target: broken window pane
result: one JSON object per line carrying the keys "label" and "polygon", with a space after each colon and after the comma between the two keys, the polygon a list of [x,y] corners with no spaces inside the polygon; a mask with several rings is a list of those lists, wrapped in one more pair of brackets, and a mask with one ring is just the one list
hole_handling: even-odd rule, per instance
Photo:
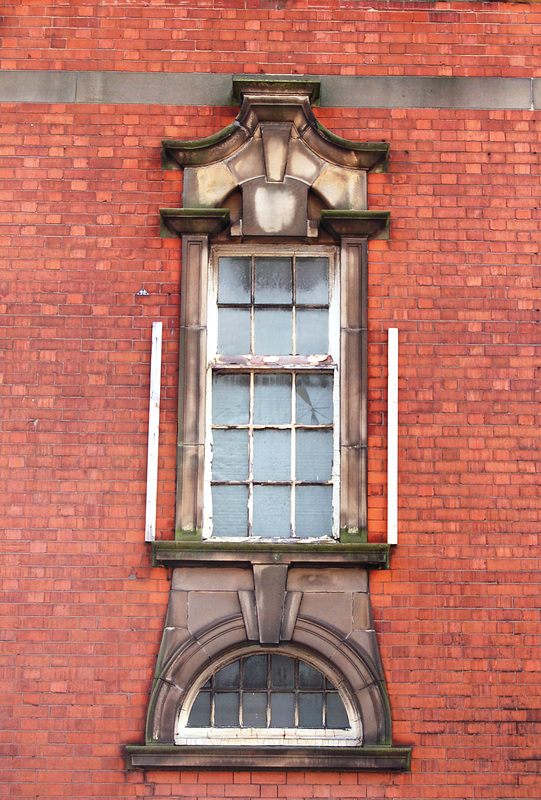
{"label": "broken window pane", "polygon": [[333,415],[332,390],[332,374],[297,374],[296,388],[297,402],[297,423],[311,425],[328,424],[332,423]]}

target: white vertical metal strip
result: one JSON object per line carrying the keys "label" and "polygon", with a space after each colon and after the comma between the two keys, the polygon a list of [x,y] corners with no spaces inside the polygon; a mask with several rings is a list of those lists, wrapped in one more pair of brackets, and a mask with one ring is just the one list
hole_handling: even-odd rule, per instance
{"label": "white vertical metal strip", "polygon": [[162,322],[153,322],[152,329],[152,339],[150,385],[148,440],[147,473],[146,510],[145,541],[154,541],[156,532],[157,485],[158,465],[160,395],[161,377],[162,335]]}
{"label": "white vertical metal strip", "polygon": [[387,418],[388,422],[387,469],[387,544],[397,544],[398,538],[398,328],[388,328],[388,409]]}

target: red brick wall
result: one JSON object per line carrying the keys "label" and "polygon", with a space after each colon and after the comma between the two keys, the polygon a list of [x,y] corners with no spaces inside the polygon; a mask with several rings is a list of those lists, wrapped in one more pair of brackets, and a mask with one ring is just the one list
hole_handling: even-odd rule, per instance
{"label": "red brick wall", "polygon": [[[319,109],[316,115],[334,132],[352,139],[391,141],[391,172],[369,177],[369,207],[392,210],[391,241],[370,243],[369,390],[370,455],[369,502],[371,541],[382,540],[385,530],[385,342],[387,326],[398,326],[400,339],[400,543],[393,553],[391,570],[372,576],[372,599],[391,700],[395,743],[414,745],[411,775],[288,773],[124,773],[123,745],[143,742],[144,721],[169,588],[166,571],[152,568],[143,536],[151,321],[164,321],[158,527],[161,538],[173,537],[180,243],[159,238],[158,208],[180,205],[182,174],[160,169],[161,138],[196,138],[217,131],[236,114],[232,109],[3,103],[1,109],[0,323],[5,347],[1,372],[0,527],[4,530],[2,584],[4,642],[0,648],[3,745],[0,751],[0,798],[237,798],[458,800],[538,798],[541,709],[539,665],[539,321],[540,115],[529,111],[474,111]],[[534,75],[540,5],[431,3],[335,3],[209,3],[202,6],[135,2],[120,6],[108,0],[96,6],[73,3],[9,6],[4,16],[3,68],[254,71],[362,74]]]}
{"label": "red brick wall", "polygon": [[98,4],[81,0],[43,0],[38,4],[31,0],[5,0],[3,44],[0,62],[1,69],[50,69],[191,72],[248,72],[362,75],[406,75],[531,76],[532,70],[539,74],[538,29],[541,19],[541,5],[527,3],[457,2],[357,0],[184,0],[104,0]]}

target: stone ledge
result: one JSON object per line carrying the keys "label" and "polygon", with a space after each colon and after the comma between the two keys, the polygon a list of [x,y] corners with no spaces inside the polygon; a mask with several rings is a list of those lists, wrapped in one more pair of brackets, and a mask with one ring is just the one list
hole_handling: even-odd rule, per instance
{"label": "stone ledge", "polygon": [[379,569],[387,569],[389,565],[390,544],[382,543],[357,543],[345,544],[329,542],[307,543],[303,542],[287,543],[261,542],[246,543],[206,541],[155,541],[152,545],[152,564],[172,567],[197,563],[230,566],[234,564],[257,564],[310,565],[319,567],[340,566],[356,566]]}
{"label": "stone ledge", "polygon": [[410,770],[411,748],[386,746],[348,747],[313,747],[249,746],[245,745],[231,746],[194,746],[154,745],[140,746],[128,745],[126,751],[128,769],[162,770],[167,769],[197,769],[210,770],[217,769],[314,770],[337,771],[383,771],[402,772]]}

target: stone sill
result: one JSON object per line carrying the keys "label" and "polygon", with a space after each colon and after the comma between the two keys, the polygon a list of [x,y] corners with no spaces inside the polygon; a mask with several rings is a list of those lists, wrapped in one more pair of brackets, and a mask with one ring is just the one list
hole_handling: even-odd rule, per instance
{"label": "stone sill", "polygon": [[390,546],[385,543],[353,543],[347,544],[337,543],[282,543],[260,542],[241,544],[235,542],[197,541],[155,541],[152,545],[152,564],[171,567],[199,563],[228,566],[235,564],[262,564],[307,565],[322,567],[356,566],[374,569],[388,569]]}
{"label": "stone sill", "polygon": [[348,747],[252,746],[243,745],[221,746],[184,746],[158,745],[136,746],[132,745],[126,747],[127,769],[194,769],[209,770],[236,769],[354,771],[404,772],[410,770],[411,748],[387,746]]}

